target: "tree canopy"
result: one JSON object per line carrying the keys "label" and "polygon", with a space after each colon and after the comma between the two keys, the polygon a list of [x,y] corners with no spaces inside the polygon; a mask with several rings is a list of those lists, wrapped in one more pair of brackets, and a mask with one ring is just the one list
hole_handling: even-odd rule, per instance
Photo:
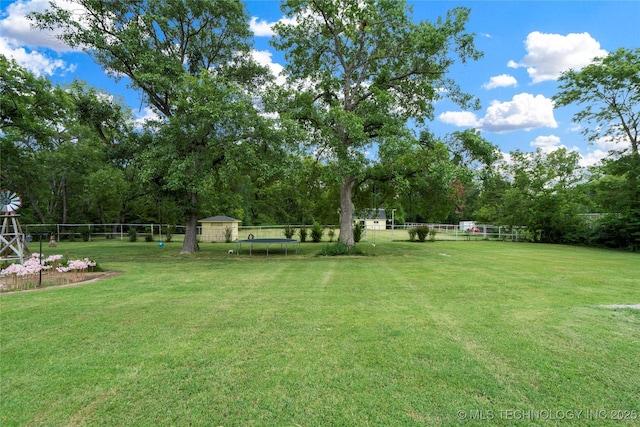
{"label": "tree canopy", "polygon": [[[582,105],[574,119],[586,125],[585,136],[593,142],[605,140],[619,144],[601,164],[584,172],[577,153],[565,149],[527,153],[516,150],[500,163],[498,149],[473,128],[438,137],[428,129],[436,99],[447,97],[468,108],[477,103],[446,76],[453,62],[480,58],[465,28],[470,9],[456,8],[434,22],[413,22],[410,9],[403,1],[284,1],[281,7],[290,20],[277,25],[273,45],[284,52],[288,61],[285,86],[275,86],[267,70],[253,63],[247,17],[240,1],[119,1],[80,0],[74,13],[55,7],[33,17],[39,27],[61,28],[63,41],[85,50],[116,79],[127,79],[158,116],[139,126],[118,99],[78,81],[59,87],[0,55],[0,179],[26,200],[22,213],[27,221],[64,223],[157,222],[187,225],[182,252],[197,251],[197,218],[214,212],[241,218],[244,224],[326,224],[340,228],[340,241],[353,245],[353,211],[384,207],[400,221],[454,223],[470,219],[505,226],[526,226],[533,241],[597,244],[640,249],[640,159],[638,152],[640,50],[620,49],[586,67],[562,74],[556,106]],[[606,218],[587,225],[581,213],[606,212]]]}
{"label": "tree canopy", "polygon": [[586,123],[583,132],[590,142],[605,139],[616,143],[619,149],[611,153],[614,158],[627,158],[622,161],[629,182],[630,200],[634,205],[634,209],[640,209],[640,156],[639,152],[640,142],[640,48],[633,50],[621,48],[602,58],[595,58],[594,62],[580,70],[569,70],[560,77],[560,92],[553,97],[558,107],[576,104],[583,106],[574,116],[574,121]]}
{"label": "tree canopy", "polygon": [[354,245],[352,222],[354,208],[352,197],[354,186],[367,163],[366,150],[374,144],[382,145],[394,139],[407,137],[407,122],[412,118],[418,125],[433,116],[433,102],[444,94],[462,105],[472,104],[473,98],[463,92],[446,74],[455,59],[454,52],[460,60],[477,59],[482,55],[474,48],[473,35],[464,31],[470,10],[457,7],[435,22],[412,22],[410,9],[404,1],[386,1],[366,0],[358,2],[343,0],[317,1],[284,0],[281,10],[295,23],[276,25],[273,46],[285,52],[287,61],[285,69],[294,87],[283,106],[284,114],[304,124],[310,130],[311,144],[323,150],[328,161],[334,162],[341,180],[340,201],[340,241],[348,246]]}
{"label": "tree canopy", "polygon": [[583,133],[592,142],[604,140],[614,142],[618,148],[609,152],[609,158],[605,159],[602,170],[608,178],[598,180],[596,187],[600,189],[600,193],[618,194],[617,198],[609,198],[609,202],[603,206],[611,216],[607,222],[610,226],[609,239],[619,246],[626,246],[636,250],[640,248],[640,57],[640,48],[632,49],[621,48],[602,58],[595,58],[593,62],[580,70],[569,70],[560,77],[560,92],[553,98],[559,107],[577,103],[582,108],[574,116],[574,121],[586,124]]}
{"label": "tree canopy", "polygon": [[207,187],[207,177],[225,162],[229,152],[251,147],[251,143],[239,144],[260,118],[253,102],[268,73],[250,59],[251,35],[243,3],[237,0],[207,0],[192,2],[177,0],[122,1],[78,0],[84,13],[73,12],[52,4],[50,10],[32,15],[40,28],[58,28],[62,30],[61,39],[73,47],[80,47],[116,78],[128,77],[132,87],[141,91],[147,101],[159,115],[159,119],[150,124],[152,131],[143,140],[143,163],[148,179],[155,179],[183,205],[186,217],[187,230],[182,252],[189,253],[198,250],[197,235],[200,195]]}

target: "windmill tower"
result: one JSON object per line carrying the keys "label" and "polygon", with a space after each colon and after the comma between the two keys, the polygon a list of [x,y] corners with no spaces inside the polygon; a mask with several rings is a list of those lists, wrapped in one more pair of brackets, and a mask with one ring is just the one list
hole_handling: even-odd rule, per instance
{"label": "windmill tower", "polygon": [[24,253],[26,248],[22,231],[18,219],[19,215],[14,212],[22,205],[21,199],[16,193],[3,189],[0,193],[0,216],[2,219],[2,226],[0,232],[0,261],[4,262],[19,260],[21,264],[24,260]]}

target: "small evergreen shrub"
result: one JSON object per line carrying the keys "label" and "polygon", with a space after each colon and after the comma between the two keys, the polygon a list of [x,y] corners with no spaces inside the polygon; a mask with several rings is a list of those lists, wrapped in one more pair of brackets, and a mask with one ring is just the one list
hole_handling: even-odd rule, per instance
{"label": "small evergreen shrub", "polygon": [[151,234],[147,234],[146,236],[145,234],[145,241],[148,242],[153,242],[154,240],[153,236]]}
{"label": "small evergreen shrub", "polygon": [[308,233],[308,229],[304,226],[300,228],[299,231],[300,242],[304,243],[306,240]]}
{"label": "small evergreen shrub", "polygon": [[416,238],[417,230],[416,228],[410,228],[409,230],[408,228],[409,240],[413,242]]}
{"label": "small evergreen shrub", "polygon": [[436,233],[437,235],[437,230],[433,229],[432,229],[430,230],[429,231],[429,238],[431,242],[435,241]]}
{"label": "small evergreen shrub", "polygon": [[288,239],[292,239],[295,234],[296,228],[290,225],[285,225],[283,231],[284,236]]}
{"label": "small evergreen shrub", "polygon": [[165,241],[167,242],[171,242],[172,238],[172,234],[175,232],[176,226],[174,225],[168,225],[165,230]]}
{"label": "small evergreen shrub", "polygon": [[88,242],[90,239],[90,229],[87,227],[81,227],[79,230],[82,237],[82,239],[84,242]]}
{"label": "small evergreen shrub", "polygon": [[356,222],[353,227],[354,241],[354,242],[358,243],[361,239],[364,231],[364,224],[360,222]]}
{"label": "small evergreen shrub", "polygon": [[137,240],[137,232],[135,228],[130,228],[128,231],[129,241],[132,242],[136,242]]}
{"label": "small evergreen shrub", "polygon": [[311,238],[314,243],[316,243],[320,242],[324,233],[324,228],[319,223],[315,222],[314,223],[311,229]]}

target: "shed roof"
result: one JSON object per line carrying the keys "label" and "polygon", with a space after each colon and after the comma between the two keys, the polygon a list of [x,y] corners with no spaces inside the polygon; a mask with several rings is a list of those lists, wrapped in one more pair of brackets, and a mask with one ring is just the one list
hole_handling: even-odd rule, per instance
{"label": "shed roof", "polygon": [[225,216],[212,216],[214,217],[210,217],[203,219],[199,220],[199,222],[241,222],[240,220]]}

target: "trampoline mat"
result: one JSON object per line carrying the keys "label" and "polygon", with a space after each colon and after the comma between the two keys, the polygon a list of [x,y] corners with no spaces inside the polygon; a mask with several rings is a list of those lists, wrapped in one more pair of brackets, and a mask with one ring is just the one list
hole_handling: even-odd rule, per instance
{"label": "trampoline mat", "polygon": [[255,238],[253,239],[236,240],[237,243],[251,243],[272,244],[296,243],[299,241],[295,239],[279,238]]}

